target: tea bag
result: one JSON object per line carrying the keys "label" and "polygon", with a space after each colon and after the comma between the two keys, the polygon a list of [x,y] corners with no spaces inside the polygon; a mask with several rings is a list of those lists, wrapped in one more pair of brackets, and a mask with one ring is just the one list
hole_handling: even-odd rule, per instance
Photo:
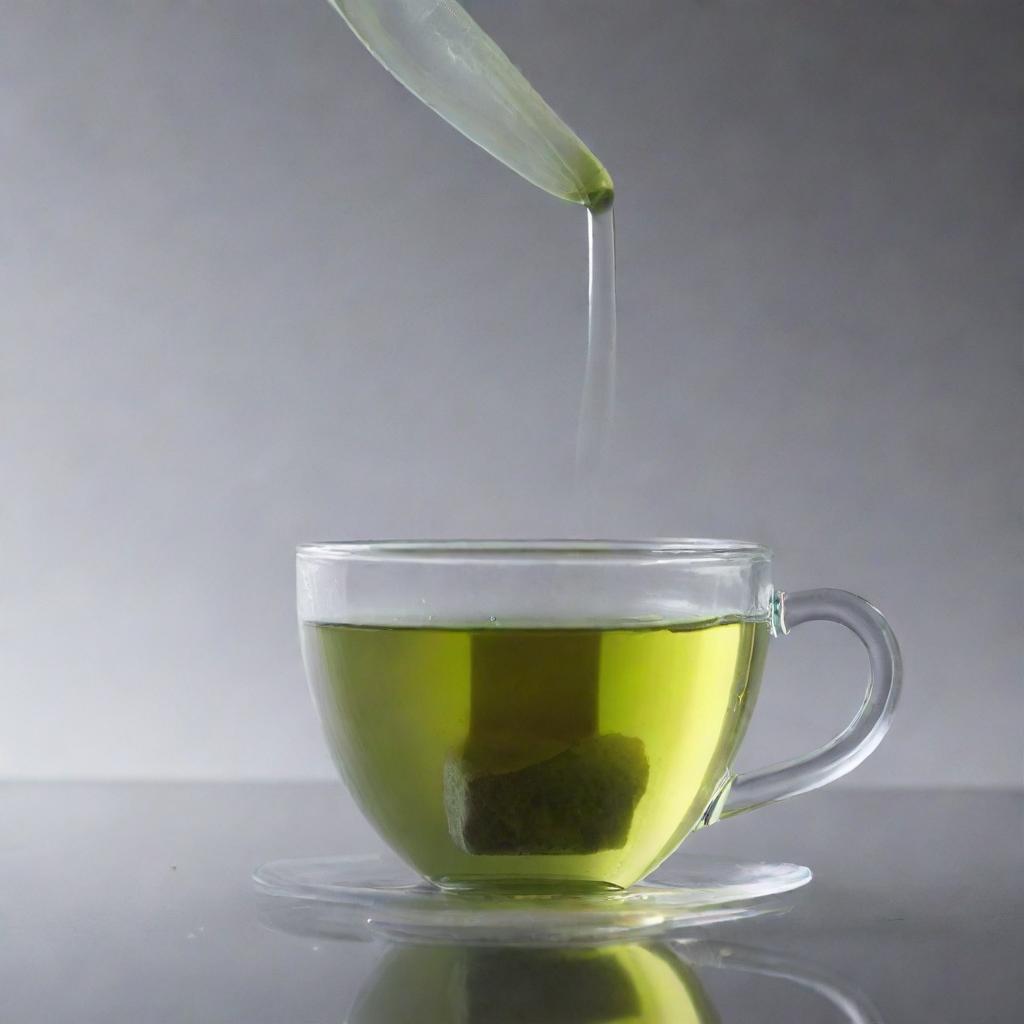
{"label": "tea bag", "polygon": [[648,764],[642,740],[617,734],[598,735],[599,634],[588,632],[535,631],[524,645],[521,631],[479,631],[472,639],[470,729],[464,748],[450,755],[444,772],[444,793],[449,832],[458,846],[471,854],[585,854],[623,847],[628,836],[634,810],[648,783]]}
{"label": "tea bag", "polygon": [[557,197],[598,210],[611,204],[614,185],[606,170],[586,146],[537,93],[499,47],[455,0],[328,0],[367,48],[395,78],[460,132],[531,183]]}
{"label": "tea bag", "polygon": [[610,733],[579,742],[556,755],[517,770],[502,772],[481,771],[466,759],[451,759],[446,766],[444,784],[449,830],[459,847],[472,854],[589,854],[625,846],[635,808],[647,785],[648,765],[641,739]]}

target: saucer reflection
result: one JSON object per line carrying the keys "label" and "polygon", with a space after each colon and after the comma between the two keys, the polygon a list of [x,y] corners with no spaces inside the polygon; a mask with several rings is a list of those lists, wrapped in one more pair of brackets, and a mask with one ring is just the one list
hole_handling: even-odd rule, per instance
{"label": "saucer reflection", "polygon": [[[260,900],[260,920],[269,928],[294,935],[362,943],[400,938],[399,943],[386,945],[381,959],[362,987],[344,1021],[349,1024],[543,1024],[725,1024],[801,1020],[800,1010],[780,1016],[779,988],[764,992],[756,976],[789,982],[791,991],[783,1000],[807,1007],[810,998],[832,1006],[830,1020],[861,1024],[884,1024],[869,1000],[849,982],[789,953],[706,939],[680,938],[597,945],[458,945],[448,937],[425,942],[380,931],[367,913],[316,901],[266,897]],[[769,907],[761,900],[751,913],[764,914]],[[767,912],[780,913],[789,908],[780,903]]]}
{"label": "saucer reflection", "polygon": [[565,949],[407,945],[391,947],[356,1000],[346,1024],[398,1024],[410,1021],[434,1021],[455,1024],[682,1024],[724,1024],[701,975],[715,971],[742,972],[789,980],[831,1004],[840,1018],[854,1024],[883,1024],[867,999],[847,984],[810,965],[766,950],[703,941]]}

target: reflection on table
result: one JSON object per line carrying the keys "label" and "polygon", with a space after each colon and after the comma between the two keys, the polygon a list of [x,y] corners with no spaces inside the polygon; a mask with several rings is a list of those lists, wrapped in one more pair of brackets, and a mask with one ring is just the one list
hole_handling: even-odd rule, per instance
{"label": "reflection on table", "polygon": [[[705,980],[708,974],[782,979],[811,992],[834,1008],[832,1018],[856,1024],[881,1024],[881,1019],[865,997],[846,981],[832,976],[809,962],[766,949],[702,939],[677,939],[673,941],[562,947],[467,945],[410,942],[384,945],[380,961],[360,989],[345,1020],[349,1024],[403,1024],[410,1021],[434,1021],[455,1024],[688,1024],[723,1024],[723,1017]],[[315,902],[268,899],[263,906],[263,923],[290,933],[331,938],[330,919]],[[374,938],[366,920],[361,930],[345,917],[345,926],[335,933],[337,947]]]}

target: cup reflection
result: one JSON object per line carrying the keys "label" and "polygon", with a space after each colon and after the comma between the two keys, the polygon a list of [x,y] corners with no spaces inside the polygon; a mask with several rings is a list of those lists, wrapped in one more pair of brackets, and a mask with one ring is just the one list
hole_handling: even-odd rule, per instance
{"label": "cup reflection", "polygon": [[[449,1024],[728,1024],[733,1020],[773,1022],[777,1019],[772,995],[751,990],[749,976],[780,979],[804,990],[803,999],[815,998],[832,1007],[829,1019],[857,1024],[885,1024],[871,1003],[853,984],[808,961],[787,952],[707,939],[679,938],[669,940],[598,945],[552,946],[455,945],[438,942],[402,942],[386,945],[381,959],[363,985],[344,1021],[348,1024],[406,1024],[413,1021]],[[316,901],[294,901],[272,898],[262,901],[261,921],[275,930],[302,936],[361,942],[381,939],[366,919]],[[729,1012],[729,995],[743,989],[743,1013]]]}
{"label": "cup reflection", "polygon": [[533,1024],[642,1024],[671,1021],[683,1024],[716,1024],[720,1020],[694,970],[666,946],[629,945],[586,949],[401,946],[390,949],[348,1016],[348,1024],[397,1024],[414,1020],[477,1024],[510,1024],[517,1021]]}
{"label": "cup reflection", "polygon": [[839,1012],[837,1017],[853,1024],[883,1024],[876,1010],[851,985],[814,966],[771,951],[711,942],[689,942],[560,949],[407,945],[390,948],[357,999],[347,1020],[348,1024],[400,1024],[413,1020],[476,1024],[660,1024],[721,1024],[722,1019],[699,975],[705,969],[723,969],[785,979],[813,992]]}

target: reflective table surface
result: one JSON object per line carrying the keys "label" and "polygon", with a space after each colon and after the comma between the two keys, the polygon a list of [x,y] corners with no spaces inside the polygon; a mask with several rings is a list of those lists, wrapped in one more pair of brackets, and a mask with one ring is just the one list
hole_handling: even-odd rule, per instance
{"label": "reflective table surface", "polygon": [[0,850],[0,1020],[7,1022],[200,1022],[393,1024],[400,1021],[470,1024],[640,1022],[857,1022],[983,1024],[1021,1019],[1024,997],[1024,795],[989,791],[824,791],[717,825],[686,840],[687,853],[809,864],[816,879],[764,916],[682,932],[671,940],[591,949],[546,950],[395,945],[380,938],[333,938],[253,889],[251,871],[274,858],[380,850],[379,839],[353,816],[340,784],[87,784],[9,783],[0,786],[3,826]]}

